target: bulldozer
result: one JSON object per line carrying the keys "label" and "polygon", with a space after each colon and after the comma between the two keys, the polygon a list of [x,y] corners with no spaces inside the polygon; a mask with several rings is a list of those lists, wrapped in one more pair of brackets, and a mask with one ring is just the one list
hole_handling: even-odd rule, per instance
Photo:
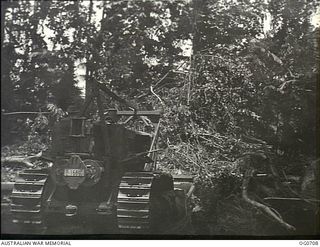
{"label": "bulldozer", "polygon": [[[149,234],[189,234],[191,229],[190,214],[190,199],[194,189],[193,178],[187,175],[173,175],[160,171],[157,164],[159,132],[162,110],[139,110],[114,93],[103,83],[95,82],[92,94],[85,103],[82,111],[70,111],[68,116],[56,123],[52,132],[52,147],[40,158],[51,165],[43,168],[27,169],[20,172],[15,182],[11,196],[10,211],[12,215],[12,222],[19,227],[20,233],[45,234]],[[101,91],[127,106],[128,110],[109,109],[105,110],[101,102]],[[97,102],[98,117],[88,116],[87,111],[94,102]]]}

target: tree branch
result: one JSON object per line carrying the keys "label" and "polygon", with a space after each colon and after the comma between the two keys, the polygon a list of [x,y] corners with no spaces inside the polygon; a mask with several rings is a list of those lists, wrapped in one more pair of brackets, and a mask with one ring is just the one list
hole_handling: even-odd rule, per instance
{"label": "tree branch", "polygon": [[32,160],[36,159],[41,157],[42,153],[41,151],[40,153],[36,154],[37,155],[27,157],[21,156],[12,156],[1,158],[1,163],[17,163],[22,164],[27,167],[32,167],[34,166],[32,162]]}
{"label": "tree branch", "polygon": [[281,215],[277,212],[275,212],[275,210],[263,204],[253,200],[248,197],[248,191],[247,193],[249,183],[252,176],[255,171],[253,168],[249,168],[245,173],[242,185],[242,196],[245,201],[250,204],[259,209],[269,216],[286,229],[291,231],[295,231],[296,230],[295,227],[294,227],[286,222],[281,218],[279,216]]}
{"label": "tree branch", "polygon": [[9,112],[7,113],[2,113],[2,115],[14,115],[29,114],[50,114],[50,112]]}

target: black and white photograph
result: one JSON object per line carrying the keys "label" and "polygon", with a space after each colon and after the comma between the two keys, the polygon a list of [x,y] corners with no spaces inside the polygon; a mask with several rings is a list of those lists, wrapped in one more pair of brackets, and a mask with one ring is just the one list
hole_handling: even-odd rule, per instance
{"label": "black and white photograph", "polygon": [[1,238],[70,239],[260,239],[312,239],[302,245],[318,245],[317,238],[320,234],[320,190],[319,174],[320,168],[319,135],[320,2],[316,0],[77,0],[70,1],[19,0],[1,1]]}

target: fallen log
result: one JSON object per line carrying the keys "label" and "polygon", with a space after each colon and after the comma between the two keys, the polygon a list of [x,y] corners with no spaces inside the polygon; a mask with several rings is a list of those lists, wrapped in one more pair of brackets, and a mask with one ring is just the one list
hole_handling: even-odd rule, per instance
{"label": "fallen log", "polygon": [[1,163],[3,164],[5,163],[18,164],[16,163],[21,164],[27,167],[33,167],[34,163],[33,165],[32,161],[41,157],[42,156],[42,152],[39,153],[33,156],[26,156],[28,157],[22,156],[16,156],[2,157],[1,159]]}
{"label": "fallen log", "polygon": [[282,219],[280,214],[275,210],[265,205],[254,200],[249,198],[248,193],[248,187],[250,180],[252,177],[255,171],[253,168],[248,168],[244,175],[242,186],[242,196],[245,201],[250,204],[259,209],[263,212],[269,216],[286,229],[291,231],[295,231],[296,229],[295,227],[289,224]]}
{"label": "fallen log", "polygon": [[27,115],[42,114],[49,114],[52,112],[5,112],[7,113],[2,113],[3,116],[18,115]]}
{"label": "fallen log", "polygon": [[[306,199],[302,198],[295,198],[289,197],[291,198],[279,197],[267,197],[263,199],[266,200],[279,200],[294,201],[306,201]],[[314,199],[308,199],[307,201],[319,203],[320,201],[320,200]]]}

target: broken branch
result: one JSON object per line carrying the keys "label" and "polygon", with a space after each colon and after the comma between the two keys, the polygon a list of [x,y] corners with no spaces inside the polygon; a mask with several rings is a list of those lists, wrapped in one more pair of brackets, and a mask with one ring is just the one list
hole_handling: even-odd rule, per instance
{"label": "broken branch", "polygon": [[21,156],[12,156],[1,158],[1,163],[17,163],[22,164],[27,167],[33,167],[33,163],[32,162],[33,160],[41,157],[42,153],[41,151],[40,153],[36,154],[37,155],[27,157]]}

